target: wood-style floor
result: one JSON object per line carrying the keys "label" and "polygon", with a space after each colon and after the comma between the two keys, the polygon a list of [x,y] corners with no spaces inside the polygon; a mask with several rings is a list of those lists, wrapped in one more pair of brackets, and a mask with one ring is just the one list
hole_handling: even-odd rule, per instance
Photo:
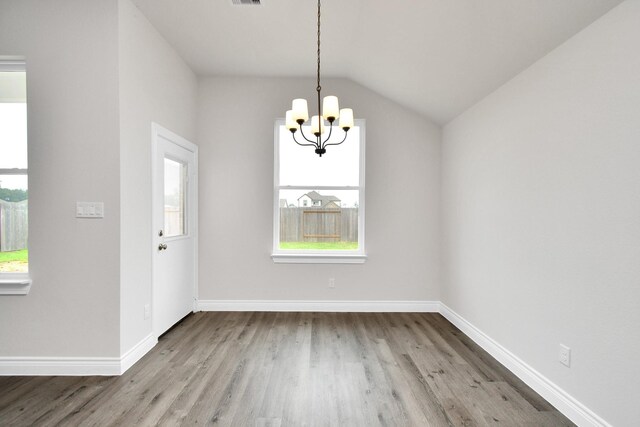
{"label": "wood-style floor", "polygon": [[162,337],[156,347],[121,377],[0,377],[0,426],[62,425],[130,425],[337,426],[476,426],[491,425],[514,426],[564,426],[573,424],[446,320],[438,314],[298,313],[198,313],[188,317]]}

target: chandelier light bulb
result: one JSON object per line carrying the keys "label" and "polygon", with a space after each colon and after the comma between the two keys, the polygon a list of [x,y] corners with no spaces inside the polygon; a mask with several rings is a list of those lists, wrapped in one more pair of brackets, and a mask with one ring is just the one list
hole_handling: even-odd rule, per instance
{"label": "chandelier light bulb", "polygon": [[346,131],[354,126],[353,110],[349,108],[345,108],[340,110],[340,114],[339,127]]}
{"label": "chandelier light bulb", "polygon": [[332,122],[339,117],[339,109],[338,98],[335,96],[326,96],[323,100],[323,116],[327,121]]}
{"label": "chandelier light bulb", "polygon": [[[292,112],[293,110],[292,116],[293,120],[298,123],[301,124],[305,122],[309,119],[307,103],[306,99],[294,99],[292,103]],[[299,121],[302,120],[302,122]]]}
{"label": "chandelier light bulb", "polygon": [[298,129],[298,125],[296,121],[293,118],[293,110],[288,110],[286,113],[286,118],[285,122],[286,124],[286,128],[292,132],[294,132]]}

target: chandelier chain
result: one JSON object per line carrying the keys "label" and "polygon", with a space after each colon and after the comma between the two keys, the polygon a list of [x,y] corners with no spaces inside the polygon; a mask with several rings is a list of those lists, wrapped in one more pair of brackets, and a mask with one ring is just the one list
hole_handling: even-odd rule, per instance
{"label": "chandelier chain", "polygon": [[321,11],[320,6],[321,8],[321,0],[318,0],[317,24],[317,87],[316,89],[319,93],[321,91],[320,78],[320,40],[321,32],[320,27]]}

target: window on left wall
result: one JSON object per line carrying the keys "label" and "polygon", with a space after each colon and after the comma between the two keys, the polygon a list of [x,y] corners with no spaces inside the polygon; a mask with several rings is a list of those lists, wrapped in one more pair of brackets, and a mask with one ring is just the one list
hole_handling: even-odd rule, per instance
{"label": "window on left wall", "polygon": [[30,285],[28,255],[28,178],[27,137],[26,67],[24,61],[0,60],[0,294],[26,294]]}

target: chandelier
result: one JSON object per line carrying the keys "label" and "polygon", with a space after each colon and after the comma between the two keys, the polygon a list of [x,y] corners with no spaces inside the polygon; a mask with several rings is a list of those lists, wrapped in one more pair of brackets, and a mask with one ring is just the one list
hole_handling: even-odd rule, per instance
{"label": "chandelier", "polygon": [[[315,137],[308,138],[303,131],[303,125],[309,118],[307,102],[305,99],[294,99],[292,103],[292,109],[286,112],[286,117],[285,124],[287,128],[292,134],[293,139],[298,145],[315,147],[315,153],[322,157],[326,152],[326,147],[330,145],[340,145],[346,140],[348,131],[354,126],[353,111],[349,108],[339,109],[338,97],[334,96],[325,96],[321,106],[320,61],[320,34],[321,2],[318,0],[317,25],[317,101],[318,115],[314,115],[311,119],[311,132]],[[339,142],[329,142],[331,138],[335,120],[339,119],[339,126],[344,132],[344,138]],[[296,138],[296,132],[300,129],[300,134],[306,142],[299,142]],[[327,133],[326,128],[325,121],[329,123],[329,128]]]}

